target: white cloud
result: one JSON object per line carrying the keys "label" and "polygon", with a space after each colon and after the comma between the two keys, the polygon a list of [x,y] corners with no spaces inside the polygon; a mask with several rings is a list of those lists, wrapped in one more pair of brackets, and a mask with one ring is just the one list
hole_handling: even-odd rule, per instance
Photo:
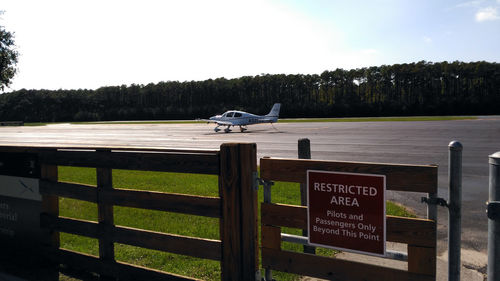
{"label": "white cloud", "polygon": [[431,38],[427,36],[423,36],[422,38],[425,43],[430,44],[432,43],[432,38]]}
{"label": "white cloud", "polygon": [[500,18],[498,15],[497,10],[497,8],[491,7],[486,7],[488,8],[483,8],[478,11],[475,16],[477,22],[489,21],[494,20],[499,20]]}

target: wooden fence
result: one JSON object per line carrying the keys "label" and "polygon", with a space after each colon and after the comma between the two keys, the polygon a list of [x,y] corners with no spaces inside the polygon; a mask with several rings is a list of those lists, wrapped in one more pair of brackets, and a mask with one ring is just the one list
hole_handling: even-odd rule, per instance
{"label": "wooden fence", "polygon": [[[113,148],[46,148],[0,147],[0,152],[8,152],[37,154],[39,158],[41,179],[39,188],[42,195],[41,225],[45,232],[49,256],[71,267],[125,280],[197,280],[192,278],[125,263],[115,259],[114,244],[117,243],[219,261],[221,266],[221,280],[254,280],[258,269],[258,226],[256,178],[256,144],[223,144],[220,149],[210,151]],[[333,280],[436,280],[436,221],[431,219],[420,219],[386,216],[387,241],[408,244],[408,271],[344,260],[288,251],[281,249],[281,227],[307,229],[307,207],[268,203],[261,203],[261,259],[263,268]],[[387,190],[428,193],[430,198],[437,194],[437,166],[383,164],[263,158],[260,161],[261,180],[306,183],[306,170],[317,170],[386,175]],[[220,240],[215,240],[157,232],[115,225],[113,206],[129,207],[209,217],[220,219]],[[218,175],[219,185],[219,197],[211,197],[113,188],[112,169],[192,173]],[[59,216],[59,197],[66,197],[96,203],[98,208],[98,221],[90,221]],[[99,243],[99,256],[93,256],[60,248],[59,232],[75,234],[97,239]],[[92,167],[96,169],[97,186],[62,182],[58,179],[58,166]]]}
{"label": "wooden fence", "polygon": [[[387,216],[386,221],[387,241],[403,243],[408,244],[408,270],[402,270],[350,261],[282,250],[281,245],[281,227],[289,227],[307,230],[307,207],[268,203],[261,203],[261,236],[262,266],[267,269],[276,270],[331,280],[378,280],[382,281],[393,280],[436,280],[436,222],[432,220]],[[261,179],[269,181],[278,181],[302,183],[306,183],[307,170],[317,170],[386,175],[387,185],[387,190],[429,193],[432,197],[437,191],[437,166],[431,165],[427,166],[363,163],[284,159],[261,158],[260,163]]]}
{"label": "wooden fence", "polygon": [[[129,264],[115,260],[114,243],[118,243],[201,258],[221,261],[221,280],[255,280],[255,275],[258,269],[257,222],[257,192],[253,187],[253,177],[256,170],[256,144],[223,144],[218,151],[209,151],[105,148],[99,149],[44,149],[39,151],[41,167],[40,193],[42,194],[41,226],[50,230],[51,257],[57,257],[60,263],[106,276],[116,277],[122,280],[196,280],[191,278]],[[121,206],[220,218],[220,240],[214,240],[156,232],[115,225],[113,217],[113,206]],[[112,169],[193,173],[219,175],[219,197],[210,197],[113,188]],[[98,222],[63,217],[59,216],[59,197],[65,197],[97,203],[98,208]],[[99,243],[99,256],[93,256],[59,248],[59,232],[75,234],[98,239]],[[97,173],[97,186],[60,182],[58,178],[58,165],[65,166],[94,167]]]}

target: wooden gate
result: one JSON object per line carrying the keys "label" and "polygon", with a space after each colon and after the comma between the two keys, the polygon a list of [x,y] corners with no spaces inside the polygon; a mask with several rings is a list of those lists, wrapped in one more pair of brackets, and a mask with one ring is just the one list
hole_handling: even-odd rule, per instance
{"label": "wooden gate", "polygon": [[[114,243],[118,243],[201,258],[221,261],[222,280],[254,280],[258,269],[257,252],[257,192],[253,187],[253,177],[256,170],[256,144],[223,144],[219,151],[206,151],[115,148],[61,149],[44,149],[39,151],[41,167],[40,193],[42,194],[43,210],[41,217],[41,227],[51,230],[51,257],[57,257],[59,263],[97,273],[106,276],[117,277],[121,280],[196,280],[191,278],[129,264],[115,260]],[[114,225],[113,206],[121,206],[220,218],[220,240],[215,240],[162,233]],[[197,196],[113,188],[112,173],[114,169],[211,174],[219,176],[219,197]],[[87,221],[59,216],[59,197],[65,197],[97,203],[98,208],[98,222]],[[59,248],[59,231],[99,239],[99,256],[93,256]],[[60,182],[58,178],[58,165],[66,166],[95,167],[97,174],[97,186]]]}
{"label": "wooden gate", "polygon": [[[262,264],[263,268],[332,280],[376,280],[385,281],[392,280],[396,281],[407,280],[436,280],[436,220],[387,216],[386,221],[387,241],[407,244],[408,262],[408,270],[403,270],[326,257],[283,250],[281,246],[281,227],[288,227],[302,229],[307,229],[307,208],[302,206],[287,205],[268,202],[263,202],[261,206],[261,218],[262,240],[261,244]],[[386,175],[387,190],[428,193],[430,198],[435,196],[437,191],[437,165],[406,165],[366,163],[323,161],[284,159],[262,158],[260,162],[261,178],[266,181],[277,181],[301,183],[306,183],[307,170],[317,170]]]}

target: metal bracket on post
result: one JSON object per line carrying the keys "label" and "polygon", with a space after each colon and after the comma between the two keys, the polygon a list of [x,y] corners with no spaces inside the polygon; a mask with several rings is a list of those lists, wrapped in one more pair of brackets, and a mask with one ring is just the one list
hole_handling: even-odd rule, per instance
{"label": "metal bracket on post", "polygon": [[[264,196],[264,202],[267,203],[271,203],[271,186],[275,184],[274,183],[273,181],[264,180],[264,179],[258,177],[256,171],[254,174],[254,181],[255,189],[258,190],[258,186],[261,185],[263,186]],[[272,276],[272,270],[269,268],[265,268],[264,277],[260,276],[260,272],[256,277],[257,279],[255,280],[273,281]]]}
{"label": "metal bracket on post", "polygon": [[441,198],[435,198],[421,197],[421,203],[425,203],[431,205],[438,205],[443,207],[447,207],[448,209],[449,205],[448,203],[445,199]]}
{"label": "metal bracket on post", "polygon": [[274,183],[273,181],[269,181],[261,179],[259,179],[260,184],[263,185],[264,193],[264,202],[267,203],[271,203],[271,186],[275,184]]}
{"label": "metal bracket on post", "polygon": [[265,188],[269,187],[275,184],[273,183],[275,182],[265,180],[263,179],[258,177],[258,172],[253,172],[253,185],[255,190],[257,190],[259,189],[259,185],[261,185]]}
{"label": "metal bracket on post", "polygon": [[256,171],[252,173],[253,181],[253,186],[254,190],[258,190],[259,189],[259,185],[262,185],[262,178],[261,180],[258,176],[258,172]]}
{"label": "metal bracket on post", "polygon": [[487,202],[487,215],[489,219],[496,221],[500,221],[500,201],[490,201],[492,202]]}
{"label": "metal bracket on post", "polygon": [[259,189],[259,185],[262,185],[264,190],[264,202],[266,203],[270,203],[271,201],[271,186],[274,185],[274,182],[272,181],[265,180],[261,178],[258,177],[258,173],[254,171],[253,176],[253,187],[256,191],[257,190]]}

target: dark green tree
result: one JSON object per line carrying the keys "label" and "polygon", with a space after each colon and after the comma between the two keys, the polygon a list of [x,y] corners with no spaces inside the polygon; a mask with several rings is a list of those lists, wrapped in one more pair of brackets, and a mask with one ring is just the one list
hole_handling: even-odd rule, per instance
{"label": "dark green tree", "polygon": [[[11,79],[13,78],[17,71],[16,65],[18,61],[18,53],[15,47],[14,34],[8,31],[2,26],[0,24],[0,91],[2,91],[11,84]],[[0,11],[0,15],[4,12]]]}

